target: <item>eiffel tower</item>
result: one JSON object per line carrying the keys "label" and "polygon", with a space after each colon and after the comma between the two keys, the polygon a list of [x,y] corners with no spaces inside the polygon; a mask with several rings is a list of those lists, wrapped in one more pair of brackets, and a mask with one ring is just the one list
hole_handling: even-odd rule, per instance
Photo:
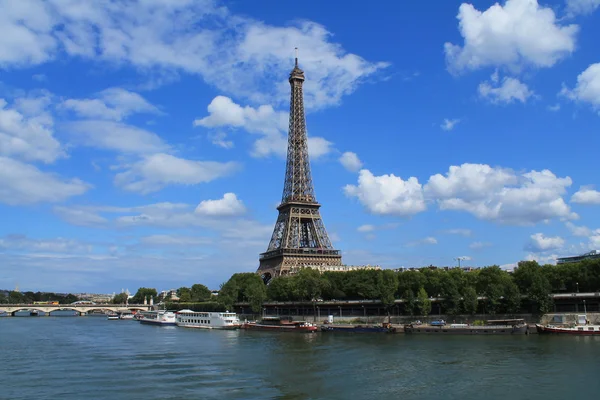
{"label": "eiffel tower", "polygon": [[267,284],[272,278],[293,274],[303,267],[317,267],[342,266],[340,250],[334,250],[319,213],[320,204],[316,200],[310,171],[303,97],[304,72],[298,67],[298,58],[296,53],[295,66],[289,77],[291,94],[286,172],[281,204],[277,207],[279,214],[267,251],[260,255],[260,264],[257,272]]}

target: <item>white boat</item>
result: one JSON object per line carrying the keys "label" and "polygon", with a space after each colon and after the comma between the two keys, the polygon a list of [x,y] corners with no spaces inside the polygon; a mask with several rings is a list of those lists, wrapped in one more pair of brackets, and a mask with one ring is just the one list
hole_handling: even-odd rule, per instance
{"label": "white boat", "polygon": [[239,329],[241,324],[239,319],[235,313],[225,312],[198,312],[187,309],[185,310],[181,310],[177,312],[177,326],[189,328],[214,329]]}
{"label": "white boat", "polygon": [[117,314],[108,314],[107,317],[108,320],[119,320],[119,315]]}
{"label": "white boat", "polygon": [[176,326],[176,314],[171,311],[162,310],[156,311],[143,312],[139,322],[143,324],[157,325],[160,326]]}
{"label": "white boat", "polygon": [[119,315],[119,319],[124,320],[133,320],[134,318],[134,314],[132,313],[122,313]]}
{"label": "white boat", "polygon": [[536,324],[536,328],[539,334],[550,334],[573,335],[586,335],[600,336],[600,325],[596,324],[591,324],[586,315],[578,315],[575,322],[568,323],[562,318],[556,318],[558,323],[550,324]]}

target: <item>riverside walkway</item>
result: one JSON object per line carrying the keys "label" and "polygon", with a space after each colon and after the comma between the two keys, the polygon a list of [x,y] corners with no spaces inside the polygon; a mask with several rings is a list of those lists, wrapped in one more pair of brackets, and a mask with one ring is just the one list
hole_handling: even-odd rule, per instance
{"label": "riverside walkway", "polygon": [[9,316],[14,316],[15,313],[21,311],[36,311],[46,313],[45,315],[49,315],[52,311],[59,311],[70,310],[79,312],[79,315],[86,315],[91,311],[108,311],[115,312],[138,311],[150,311],[155,306],[147,304],[63,304],[0,304],[0,314],[5,313]]}

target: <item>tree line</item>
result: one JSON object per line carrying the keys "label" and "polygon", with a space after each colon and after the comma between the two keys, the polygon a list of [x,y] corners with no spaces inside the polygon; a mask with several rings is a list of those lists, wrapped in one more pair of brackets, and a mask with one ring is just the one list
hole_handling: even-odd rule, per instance
{"label": "tree line", "polygon": [[45,301],[57,301],[61,304],[70,304],[80,299],[72,294],[60,294],[49,292],[37,292],[27,291],[25,292],[11,291],[0,292],[0,304],[33,304],[34,302]]}
{"label": "tree line", "polygon": [[497,266],[491,266],[468,271],[457,268],[445,269],[428,267],[400,272],[389,270],[362,270],[346,272],[327,272],[321,273],[308,267],[291,276],[274,278],[266,287],[256,273],[235,273],[221,288],[217,301],[229,310],[238,302],[248,302],[254,312],[259,312],[266,301],[374,300],[378,300],[389,311],[397,299],[403,300],[402,313],[409,315],[428,315],[431,311],[431,298],[440,298],[441,311],[449,315],[484,313],[490,314],[505,313],[511,314],[520,312],[526,302],[530,311],[544,313],[552,310],[551,293],[570,292],[600,292],[600,260],[586,260],[581,262],[555,265],[540,265],[534,261],[520,261],[514,272],[510,273]]}
{"label": "tree line", "polygon": [[[221,286],[218,296],[213,296],[206,286],[199,284],[176,289],[180,301],[169,305],[176,308],[186,307],[206,311],[211,307],[215,310],[233,310],[235,303],[248,303],[254,312],[259,313],[265,302],[272,301],[288,302],[342,300],[378,300],[387,310],[396,305],[395,300],[403,300],[400,311],[407,315],[428,315],[432,308],[432,299],[436,298],[442,313],[451,315],[483,313],[487,314],[518,313],[527,305],[529,311],[544,313],[552,310],[551,293],[570,292],[600,292],[600,260],[586,260],[581,262],[555,265],[540,265],[534,261],[521,261],[512,274],[495,265],[467,271],[459,268],[448,269],[428,267],[400,272],[392,270],[361,270],[346,272],[319,272],[309,268],[302,269],[296,275],[274,278],[266,286],[258,274],[252,273],[237,273]],[[153,288],[139,288],[129,303],[143,303],[144,298],[153,298],[155,303],[170,300],[161,298]],[[112,300],[118,303],[125,303],[121,293]]]}

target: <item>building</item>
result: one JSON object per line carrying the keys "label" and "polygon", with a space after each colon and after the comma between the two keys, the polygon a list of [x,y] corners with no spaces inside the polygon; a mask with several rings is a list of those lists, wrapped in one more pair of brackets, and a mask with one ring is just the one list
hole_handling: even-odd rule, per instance
{"label": "building", "polygon": [[305,267],[324,269],[343,266],[341,252],[333,248],[322,220],[319,210],[321,206],[316,200],[310,168],[303,97],[304,72],[298,67],[298,59],[296,55],[295,66],[289,76],[291,92],[286,172],[281,204],[277,207],[279,214],[267,250],[259,256],[260,263],[257,272],[267,284],[274,277],[292,274]]}
{"label": "building", "polygon": [[582,255],[576,256],[565,257],[561,258],[557,258],[557,264],[571,263],[578,262],[585,260],[587,260],[600,259],[600,250],[594,250],[589,252]]}

